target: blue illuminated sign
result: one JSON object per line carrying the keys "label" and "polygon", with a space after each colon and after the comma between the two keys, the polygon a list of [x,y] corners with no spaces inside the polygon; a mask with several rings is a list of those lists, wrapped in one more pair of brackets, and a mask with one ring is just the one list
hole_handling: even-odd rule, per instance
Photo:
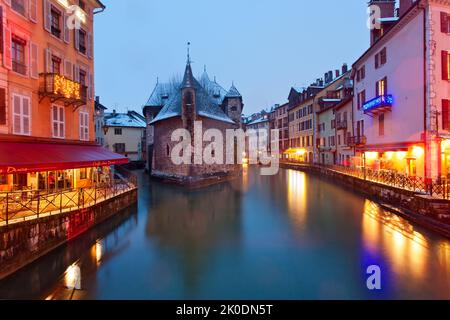
{"label": "blue illuminated sign", "polygon": [[365,113],[366,112],[382,107],[392,107],[394,102],[394,99],[392,95],[383,95],[375,98],[367,102],[363,105],[363,109]]}

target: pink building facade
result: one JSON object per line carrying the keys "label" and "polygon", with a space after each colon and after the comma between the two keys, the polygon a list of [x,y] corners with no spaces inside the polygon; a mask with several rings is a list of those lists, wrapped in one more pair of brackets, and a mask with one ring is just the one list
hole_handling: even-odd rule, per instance
{"label": "pink building facade", "polygon": [[450,176],[450,139],[448,110],[450,67],[448,63],[450,48],[450,37],[447,17],[450,15],[450,1],[422,0],[423,1],[404,0],[400,1],[400,9],[396,10],[394,1],[380,1],[372,0],[369,5],[382,4],[380,27],[371,31],[371,47],[353,64],[354,90],[354,99],[353,103],[354,125],[352,143],[357,150],[355,164],[377,170],[385,170],[432,180]]}

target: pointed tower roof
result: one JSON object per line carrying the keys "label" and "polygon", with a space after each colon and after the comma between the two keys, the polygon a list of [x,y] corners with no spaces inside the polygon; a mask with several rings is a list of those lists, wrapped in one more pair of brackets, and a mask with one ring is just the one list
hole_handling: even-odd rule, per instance
{"label": "pointed tower roof", "polygon": [[234,85],[234,83],[233,83],[230,89],[226,95],[225,97],[228,98],[237,98],[242,97],[240,93]]}
{"label": "pointed tower roof", "polygon": [[195,81],[192,70],[191,65],[189,59],[185,70],[185,71],[181,87],[182,89],[187,88],[195,88]]}

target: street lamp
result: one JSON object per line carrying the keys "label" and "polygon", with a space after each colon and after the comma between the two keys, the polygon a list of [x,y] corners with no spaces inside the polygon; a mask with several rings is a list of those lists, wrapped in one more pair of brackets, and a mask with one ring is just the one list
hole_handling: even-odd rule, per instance
{"label": "street lamp", "polygon": [[107,134],[109,130],[109,126],[105,125],[104,124],[102,128],[105,136],[106,134],[107,136]]}

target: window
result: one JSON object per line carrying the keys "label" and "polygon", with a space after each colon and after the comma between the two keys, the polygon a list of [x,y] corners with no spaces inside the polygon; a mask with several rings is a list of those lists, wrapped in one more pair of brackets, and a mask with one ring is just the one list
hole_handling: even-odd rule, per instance
{"label": "window", "polygon": [[7,121],[6,112],[6,89],[4,88],[0,88],[0,125],[6,125],[6,119]]}
{"label": "window", "polygon": [[114,151],[117,153],[124,153],[126,152],[126,148],[125,143],[116,143],[114,146]]}
{"label": "window", "polygon": [[80,121],[79,119],[80,129],[80,140],[84,141],[88,141],[89,139],[89,114],[86,112],[80,112],[79,115]]}
{"label": "window", "polygon": [[387,49],[385,48],[383,48],[379,53],[375,55],[375,68],[377,69],[382,66],[387,62]]}
{"label": "window", "polygon": [[363,105],[365,104],[366,100],[366,94],[365,90],[363,91],[359,93],[358,92],[357,99],[357,109],[360,110],[361,110]]}
{"label": "window", "polygon": [[87,44],[86,37],[86,32],[84,30],[80,29],[78,30],[79,38],[79,52],[86,54],[87,50],[86,47],[87,49],[86,42]]}
{"label": "window", "polygon": [[450,117],[449,113],[450,105],[450,100],[442,100],[442,113],[443,129],[446,130],[450,131]]}
{"label": "window", "polygon": [[61,38],[61,13],[58,9],[53,6],[51,8],[51,33],[58,38]]}
{"label": "window", "polygon": [[386,77],[376,83],[376,94],[377,98],[379,96],[387,95],[387,79]]}
{"label": "window", "polygon": [[81,168],[83,169],[79,169],[80,173],[80,180],[84,180],[87,179],[87,168]]}
{"label": "window", "polygon": [[450,16],[449,14],[445,12],[441,12],[441,32],[449,34],[450,32]]}
{"label": "window", "polygon": [[170,155],[170,147],[168,143],[166,146],[166,154],[168,158]]}
{"label": "window", "polygon": [[81,0],[78,1],[78,6],[83,10],[85,11],[86,8],[85,1]]}
{"label": "window", "polygon": [[385,130],[385,116],[383,113],[379,115],[379,136],[384,136]]}
{"label": "window", "polygon": [[26,41],[16,36],[12,36],[12,65],[13,71],[14,71],[23,75],[26,75],[27,71],[26,65],[25,52]]}
{"label": "window", "polygon": [[26,16],[26,0],[12,0],[11,2],[11,6],[13,10],[19,13],[24,16]]}
{"label": "window", "polygon": [[445,80],[450,80],[450,51],[442,51],[442,79]]}
{"label": "window", "polygon": [[365,79],[365,66],[363,66],[358,70],[357,71],[357,80],[358,82],[364,79]]}
{"label": "window", "polygon": [[52,127],[53,137],[56,138],[64,138],[65,136],[65,111],[64,107],[55,105],[53,105],[52,108]]}
{"label": "window", "polygon": [[116,135],[122,135],[122,128],[115,128],[114,133]]}
{"label": "window", "polygon": [[230,112],[237,112],[237,107],[236,106],[232,106],[230,110],[232,111]]}
{"label": "window", "polygon": [[4,185],[8,184],[8,182],[7,175],[3,174],[0,174],[0,185]]}
{"label": "window", "polygon": [[20,135],[31,135],[31,105],[30,98],[26,96],[16,95],[18,94],[13,94],[13,133]]}
{"label": "window", "polygon": [[52,73],[59,74],[61,74],[61,59],[58,57],[52,55],[52,59],[51,64],[52,62],[51,70],[52,68]]}

